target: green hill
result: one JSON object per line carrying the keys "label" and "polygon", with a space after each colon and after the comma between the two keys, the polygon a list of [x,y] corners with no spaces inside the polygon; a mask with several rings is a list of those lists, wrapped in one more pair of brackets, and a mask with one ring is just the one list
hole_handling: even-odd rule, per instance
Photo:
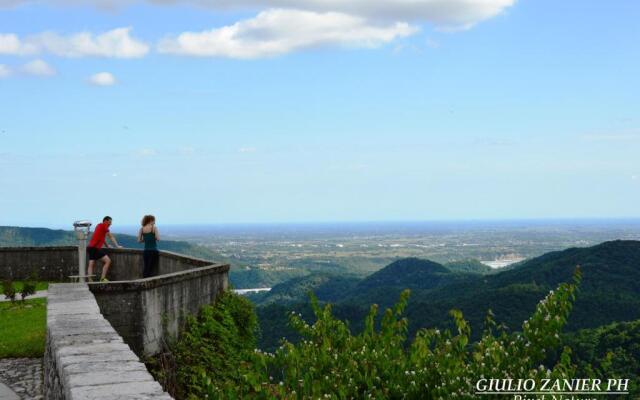
{"label": "green hill", "polygon": [[308,298],[309,291],[313,291],[320,301],[337,302],[349,299],[353,302],[366,302],[374,297],[380,303],[392,303],[396,301],[399,294],[404,288],[417,289],[431,289],[469,278],[466,273],[454,272],[440,264],[431,261],[414,258],[408,258],[395,261],[387,266],[363,279],[353,276],[339,275],[335,273],[316,273],[294,278],[274,286],[270,292],[251,296],[251,300],[255,303],[263,305],[276,302],[280,303],[305,302]]}
{"label": "green hill", "polygon": [[394,262],[365,278],[358,284],[357,289],[360,291],[383,287],[384,288],[390,287],[409,288],[413,289],[418,288],[433,288],[449,282],[453,273],[442,265],[428,260],[424,260],[416,258],[406,258]]}
{"label": "green hill", "polygon": [[484,264],[477,260],[473,259],[464,259],[466,260],[461,260],[449,262],[444,264],[445,267],[450,270],[456,272],[463,272],[485,274],[499,272],[500,270],[492,268],[485,264]]}
{"label": "green hill", "polygon": [[321,301],[334,302],[343,298],[354,289],[359,281],[357,277],[344,276],[322,273],[312,273],[312,274],[291,279],[283,283],[277,284],[269,292],[251,296],[251,300],[255,303],[260,304],[300,302],[308,298],[309,291],[313,291]]}
{"label": "green hill", "polygon": [[[596,327],[614,322],[640,319],[640,241],[613,241],[587,248],[575,248],[549,253],[522,263],[517,268],[489,275],[453,273],[441,265],[426,260],[409,259],[394,263],[360,282],[356,289],[340,300],[335,302],[334,309],[337,316],[353,321],[362,320],[370,304],[377,303],[383,306],[392,305],[398,294],[401,286],[412,288],[412,293],[407,309],[407,316],[410,322],[409,329],[411,334],[424,327],[450,327],[451,319],[447,312],[452,309],[460,309],[470,324],[475,337],[481,333],[487,310],[492,308],[497,322],[505,324],[510,329],[518,330],[522,321],[533,312],[537,303],[559,283],[569,281],[577,265],[581,266],[583,279],[567,329],[572,330]],[[276,307],[301,312],[306,316],[309,308],[301,304],[287,306],[277,305],[258,307],[258,317],[269,316],[268,320],[262,319],[263,331],[262,344],[269,347],[278,342],[269,336],[269,332],[278,332],[279,338],[286,334],[286,317],[278,320]],[[353,325],[356,330],[361,327]]]}

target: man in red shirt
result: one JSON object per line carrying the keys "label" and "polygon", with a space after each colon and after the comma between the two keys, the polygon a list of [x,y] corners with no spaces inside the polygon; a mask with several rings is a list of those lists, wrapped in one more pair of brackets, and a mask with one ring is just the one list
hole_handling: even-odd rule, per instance
{"label": "man in red shirt", "polygon": [[[102,223],[97,225],[87,248],[87,251],[89,256],[88,275],[93,275],[93,271],[96,260],[101,260],[103,263],[101,278],[100,282],[108,282],[106,275],[111,264],[111,260],[102,248],[104,246],[108,248],[109,246],[105,239],[108,236],[112,244],[116,247],[121,248],[118,244],[114,236],[110,233],[109,228],[112,223],[112,218],[108,216],[105,216]],[[90,281],[93,278],[89,277]]]}

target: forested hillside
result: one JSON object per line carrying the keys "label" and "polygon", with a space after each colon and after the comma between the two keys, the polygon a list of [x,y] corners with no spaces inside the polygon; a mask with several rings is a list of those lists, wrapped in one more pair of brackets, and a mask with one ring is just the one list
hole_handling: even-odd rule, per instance
{"label": "forested hillside", "polygon": [[[474,339],[481,332],[484,319],[489,308],[493,311],[496,321],[511,329],[518,329],[519,323],[529,315],[543,296],[559,284],[570,279],[577,265],[581,266],[583,273],[583,282],[568,324],[568,330],[596,327],[614,322],[640,319],[640,241],[613,241],[586,248],[575,248],[549,253],[520,264],[517,268],[489,275],[455,273],[447,270],[444,266],[424,260],[409,259],[393,263],[358,283],[356,288],[345,292],[344,297],[334,301],[334,311],[337,316],[355,322],[351,325],[356,330],[362,327],[356,323],[364,318],[371,303],[376,303],[386,307],[392,304],[404,287],[412,288],[411,300],[407,306],[407,315],[410,321],[409,332],[413,334],[422,327],[450,327],[449,309],[460,309],[471,326]],[[262,306],[257,309],[263,333],[261,343],[266,348],[273,348],[281,337],[292,332],[286,328],[285,311],[292,309],[310,317],[310,311],[303,298],[298,304],[273,304]]]}
{"label": "forested hillside", "polygon": [[566,335],[563,339],[563,344],[572,348],[572,359],[578,368],[578,376],[588,376],[593,371],[600,376],[630,379],[630,392],[640,394],[640,320],[629,322],[614,323],[596,328],[582,330]]}

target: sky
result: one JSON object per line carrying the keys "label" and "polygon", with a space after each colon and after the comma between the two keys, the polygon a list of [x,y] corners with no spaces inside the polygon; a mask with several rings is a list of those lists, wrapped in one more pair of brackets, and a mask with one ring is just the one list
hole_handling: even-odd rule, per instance
{"label": "sky", "polygon": [[379,221],[640,217],[640,3],[635,1],[467,0],[161,0],[153,1],[113,0],[0,0],[0,225],[65,227],[79,219],[98,220],[111,214],[115,224],[134,225],[146,213],[156,214],[159,224]]}

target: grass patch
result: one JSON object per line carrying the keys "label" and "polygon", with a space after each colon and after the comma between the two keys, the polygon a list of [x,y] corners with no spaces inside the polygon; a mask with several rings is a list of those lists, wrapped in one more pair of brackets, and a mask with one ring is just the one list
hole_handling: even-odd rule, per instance
{"label": "grass patch", "polygon": [[17,300],[15,303],[7,302],[0,302],[0,358],[19,357],[41,357],[44,353],[46,329],[46,299],[33,299],[22,302]]}

